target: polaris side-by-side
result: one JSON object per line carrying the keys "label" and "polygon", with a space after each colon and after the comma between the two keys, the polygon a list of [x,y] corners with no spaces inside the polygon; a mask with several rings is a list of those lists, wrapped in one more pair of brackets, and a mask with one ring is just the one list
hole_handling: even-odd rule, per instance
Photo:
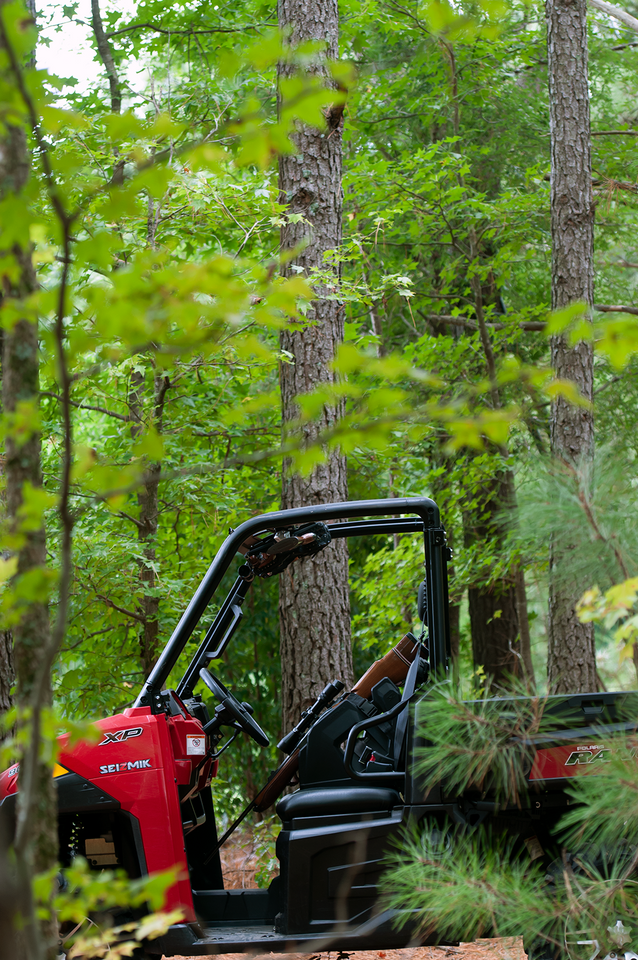
{"label": "polaris side-by-side", "polygon": [[[423,497],[328,504],[266,514],[247,520],[225,540],[131,709],[96,722],[101,738],[95,743],[63,743],[56,772],[61,865],[83,855],[95,870],[120,866],[133,878],[176,867],[179,877],[168,893],[167,908],[182,908],[184,920],[144,946],[149,956],[202,955],[248,951],[393,948],[413,942],[414,929],[394,926],[394,915],[379,899],[377,885],[389,850],[405,828],[435,818],[444,830],[454,823],[472,826],[497,818],[531,855],[551,857],[557,845],[551,831],[566,804],[564,789],[580,766],[572,758],[600,739],[601,724],[613,724],[631,705],[632,694],[599,693],[556,699],[555,710],[570,715],[551,740],[539,745],[528,775],[535,788],[528,804],[502,812],[489,797],[449,796],[442,785],[424,782],[414,763],[422,721],[427,720],[429,689],[446,676],[449,652],[447,577],[448,547],[436,503]],[[240,703],[207,668],[226,651],[243,616],[242,605],[250,589],[258,589],[259,578],[276,575],[293,562],[308,564],[336,538],[400,534],[423,537],[424,578],[414,586],[423,627],[419,636],[388,637],[388,651],[349,691],[337,676],[279,745],[283,762],[249,807],[264,811],[275,802],[281,825],[276,846],[280,872],[265,890],[224,890],[218,833],[211,788],[221,748],[241,729],[263,747],[270,742],[246,703]],[[167,679],[212,601],[218,611],[176,690],[165,688]],[[10,815],[17,796],[19,771],[15,765],[0,775],[0,805]],[[228,569],[239,560],[236,580],[221,606],[215,596]],[[211,716],[196,688],[201,680],[219,703]],[[295,776],[299,788],[280,798]]]}

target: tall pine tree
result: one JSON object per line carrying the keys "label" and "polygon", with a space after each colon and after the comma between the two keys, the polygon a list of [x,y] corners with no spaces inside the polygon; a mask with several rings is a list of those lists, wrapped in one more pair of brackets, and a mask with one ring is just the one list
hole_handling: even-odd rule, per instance
{"label": "tall pine tree", "polygon": [[[551,158],[552,309],[559,309],[580,301],[591,307],[593,303],[593,246],[594,208],[592,196],[586,0],[546,0],[548,56]],[[551,692],[585,692],[597,689],[597,681],[593,625],[580,623],[573,605],[587,585],[571,582],[562,575],[561,566],[566,560],[571,545],[556,540],[551,545],[550,568],[548,676]],[[592,411],[588,408],[572,405],[561,396],[552,402],[550,427],[551,449],[559,470],[561,462],[575,468],[592,459],[594,438]],[[591,342],[582,341],[572,348],[562,336],[555,336],[551,344],[552,363],[559,377],[572,380],[587,400],[593,400],[593,350]]]}
{"label": "tall pine tree", "polygon": [[[352,665],[348,579],[348,554],[345,540],[338,540],[311,565],[290,566],[280,578],[280,603],[282,682],[282,713],[284,729],[293,726],[304,709],[330,679],[340,678],[347,684],[352,683]],[[304,219],[281,227],[281,253],[303,247],[283,269],[287,275],[300,267],[307,276],[314,267],[325,267],[324,253],[337,248],[341,241],[342,219],[342,144],[343,104],[327,109],[325,130],[300,125],[295,136],[297,152],[279,158],[280,199],[292,214],[302,214]],[[326,291],[316,287],[317,296],[309,313],[310,325],[283,332],[280,345],[293,359],[281,365],[280,378],[284,429],[299,416],[295,396],[312,391],[318,384],[334,382],[335,375],[330,366],[344,331],[344,309],[336,300],[325,298]],[[339,22],[337,0],[278,0],[279,25],[293,46],[308,41],[317,41],[325,48],[316,58],[313,70],[330,83],[327,62],[338,57]],[[282,486],[282,508],[287,508],[348,499],[346,457],[335,451],[307,477],[289,474],[285,464]],[[343,413],[341,405],[326,406],[320,419],[304,427],[302,443],[313,443],[319,434],[336,423]],[[283,62],[279,69],[280,80],[289,76],[294,67]],[[335,287],[338,279],[338,267],[334,267]]]}

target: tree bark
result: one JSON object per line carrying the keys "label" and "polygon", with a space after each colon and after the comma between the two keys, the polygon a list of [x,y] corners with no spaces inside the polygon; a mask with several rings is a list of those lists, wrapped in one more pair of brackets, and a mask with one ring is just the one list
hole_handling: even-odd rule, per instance
{"label": "tree bark", "polygon": [[[460,665],[459,661],[460,655],[461,623],[461,604],[462,596],[457,593],[456,597],[450,593],[448,611],[450,634],[450,653],[452,672],[456,682],[460,679]],[[446,531],[449,548],[454,551],[454,541],[452,531],[449,527]],[[453,582],[455,575],[455,570],[453,562],[448,564],[448,579]]]}
{"label": "tree bark", "polygon": [[[23,841],[16,850],[16,883],[20,911],[26,922],[15,955],[37,958],[56,955],[55,930],[50,921],[44,922],[39,930],[33,919],[31,881],[34,874],[50,868],[56,863],[58,854],[56,795],[50,768],[44,760],[38,760],[33,797],[25,789],[18,792],[17,813],[18,824],[27,824],[22,830]],[[15,537],[17,562],[16,583],[46,567],[45,526],[23,528],[19,514],[26,487],[42,488],[40,433],[32,428],[28,436],[14,434],[9,428],[5,443],[6,506],[10,536]],[[35,419],[39,398],[38,326],[26,313],[15,325],[4,333],[2,367],[2,403],[4,412],[9,420],[19,407],[24,410],[31,407]],[[19,605],[13,631],[17,707],[28,729],[25,713],[30,710],[41,654],[49,639],[50,629],[47,602],[32,599]],[[30,167],[25,129],[7,124],[0,140],[0,193],[20,196],[29,180]],[[13,298],[17,305],[35,290],[36,284],[28,235],[16,244],[0,267],[3,299]],[[6,635],[2,637],[3,688],[11,681],[11,664]],[[51,690],[48,684],[41,707],[51,704]],[[29,747],[25,744],[19,751],[22,760]]]}
{"label": "tree bark", "polygon": [[[13,638],[11,630],[2,630],[0,633],[0,715],[4,715],[13,705],[13,696],[11,692],[15,682],[15,675],[13,649]],[[0,741],[5,738],[0,732]]]}
{"label": "tree bark", "polygon": [[[558,309],[579,301],[591,306],[593,302],[593,244],[594,210],[591,181],[590,123],[586,5],[585,0],[546,0],[551,153],[552,309]],[[551,692],[584,692],[597,690],[597,681],[593,624],[581,624],[573,607],[586,585],[571,581],[565,575],[569,563],[570,545],[554,541],[550,544],[550,568],[548,678]],[[550,426],[551,451],[555,459],[575,465],[593,456],[593,411],[572,405],[560,397],[552,402]],[[552,363],[558,377],[573,380],[586,400],[593,401],[593,347],[584,341],[571,348],[562,336],[551,340]]]}
{"label": "tree bark", "polygon": [[535,677],[531,651],[531,641],[524,566],[519,562],[514,569],[516,604],[520,638],[520,650],[524,677],[531,689],[535,689]]}
{"label": "tree bark", "polygon": [[104,31],[100,8],[99,0],[91,0],[92,26],[99,54],[108,75],[111,101],[111,109],[113,113],[120,113],[122,99],[121,86],[114,60],[110,43]]}
{"label": "tree bark", "polygon": [[[523,674],[516,586],[514,578],[510,576],[491,580],[487,583],[468,587],[468,597],[472,642],[472,652],[475,669],[482,667],[493,687],[504,687],[510,685],[512,677],[519,677]],[[507,507],[509,487],[507,473],[500,473],[473,498],[477,500],[476,506],[464,513],[464,538],[466,547],[476,543],[494,542],[497,551],[504,542],[506,531],[502,527],[501,516]]]}
{"label": "tree bark", "polygon": [[[347,686],[353,682],[348,577],[348,554],[345,540],[338,540],[311,562],[292,564],[280,577],[280,609],[282,681],[282,718],[284,731],[289,729],[328,681],[339,677]],[[326,130],[319,130],[300,124],[295,135],[297,153],[279,158],[279,197],[291,213],[301,213],[306,222],[288,223],[280,229],[282,254],[304,243],[306,247],[282,268],[286,276],[301,270],[307,276],[314,267],[325,267],[324,252],[338,248],[341,241],[342,191],[341,179],[343,109],[341,105],[326,111]],[[343,339],[343,308],[337,301],[325,299],[326,291],[319,287],[308,316],[313,325],[282,332],[281,346],[295,361],[281,364],[280,377],[284,429],[298,417],[297,395],[312,391],[318,384],[335,382],[335,374],[330,368],[337,346]],[[318,56],[313,70],[326,78],[326,58],[334,60],[338,54],[338,0],[278,0],[279,28],[288,31],[291,45],[310,40],[326,42],[325,55]],[[289,473],[289,464],[284,464],[282,487],[282,508],[348,499],[346,459],[340,452],[334,452],[306,478]],[[343,414],[342,404],[324,408],[321,418],[303,427],[301,444],[312,444],[320,432],[332,426]],[[282,63],[279,69],[280,79],[291,75],[292,66]],[[334,268],[333,292],[339,283],[338,268]]]}
{"label": "tree bark", "polygon": [[[137,495],[138,509],[137,528],[141,551],[141,556],[138,562],[142,595],[137,611],[141,618],[141,627],[139,636],[140,662],[144,677],[148,676],[157,659],[159,639],[159,597],[154,593],[156,586],[156,542],[159,512],[159,477],[161,473],[161,462],[150,461],[145,464],[145,479]],[[144,432],[144,374],[136,371],[132,374],[129,395],[129,410],[132,421],[131,434],[134,440]],[[155,373],[153,381],[152,420],[157,431],[161,433],[166,392],[170,386],[170,378]]]}
{"label": "tree bark", "polygon": [[[0,632],[0,715],[4,715],[13,705],[14,698],[12,692],[15,682],[15,675],[12,630],[3,628]],[[3,144],[0,139],[0,196],[4,196],[5,169]],[[1,398],[2,368],[2,356],[4,348],[4,331],[0,329],[0,400]],[[0,516],[6,519],[6,496],[4,492],[0,497]],[[4,479],[6,458],[3,453],[1,459],[0,474]],[[0,742],[6,738],[8,733],[3,727],[0,731]],[[2,558],[8,559],[11,551],[3,551]],[[0,290],[0,305],[2,301],[3,294]],[[0,836],[0,846],[3,841]]]}
{"label": "tree bark", "polygon": [[[483,667],[488,678],[495,686],[506,686],[512,679],[524,676],[532,689],[535,684],[531,655],[528,614],[523,570],[519,562],[511,569],[508,577],[468,591],[472,637],[474,665]],[[473,529],[470,518],[470,540],[494,539],[498,550],[505,547],[507,528],[502,518],[505,513],[516,523],[518,510],[514,477],[510,469],[498,471],[479,494]],[[483,282],[476,268],[470,278],[478,328],[485,358],[487,372],[491,387],[491,400],[494,410],[503,407],[498,383],[494,350],[485,319],[485,303],[500,301],[500,294],[491,273]],[[469,232],[470,256],[475,266],[479,266],[479,251],[475,230],[471,226]],[[498,448],[505,462],[509,456],[508,447],[504,444]]]}

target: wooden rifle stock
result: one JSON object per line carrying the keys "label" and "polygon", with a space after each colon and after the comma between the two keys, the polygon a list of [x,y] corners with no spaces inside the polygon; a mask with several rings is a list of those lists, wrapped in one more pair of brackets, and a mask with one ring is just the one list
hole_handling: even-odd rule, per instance
{"label": "wooden rifle stock", "polygon": [[355,685],[352,691],[367,700],[371,695],[372,688],[381,680],[386,677],[395,683],[399,683],[405,680],[410,666],[415,658],[418,647],[418,642],[412,634],[408,633],[402,639],[390,652],[372,665]]}
{"label": "wooden rifle stock", "polygon": [[297,771],[299,766],[300,746],[285,759],[278,769],[274,772],[266,784],[253,800],[253,808],[258,812],[262,812],[268,808],[280,795],[293,778]]}
{"label": "wooden rifle stock", "polygon": [[[412,634],[408,633],[402,639],[389,653],[373,664],[353,687],[353,692],[366,699],[370,697],[372,689],[380,680],[387,677],[395,683],[400,683],[406,679],[409,668],[415,658],[419,643]],[[285,759],[254,799],[252,808],[261,813],[273,804],[297,773],[299,765],[299,758],[301,745]]]}

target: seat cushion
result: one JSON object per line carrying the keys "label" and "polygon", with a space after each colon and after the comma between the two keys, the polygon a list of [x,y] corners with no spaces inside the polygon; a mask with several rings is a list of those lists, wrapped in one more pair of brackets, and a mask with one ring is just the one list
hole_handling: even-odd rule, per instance
{"label": "seat cushion", "polygon": [[300,790],[281,799],[277,805],[276,811],[280,818],[287,821],[300,817],[320,816],[347,813],[362,813],[376,811],[387,811],[400,804],[401,800],[397,790],[376,786],[342,786],[344,787],[310,789]]}

